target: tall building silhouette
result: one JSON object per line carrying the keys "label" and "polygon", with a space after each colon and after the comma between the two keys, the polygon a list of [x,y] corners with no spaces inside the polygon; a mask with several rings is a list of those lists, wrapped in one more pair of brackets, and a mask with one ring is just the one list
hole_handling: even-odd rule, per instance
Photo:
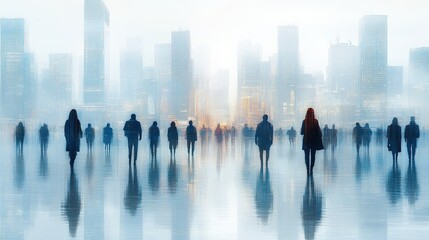
{"label": "tall building silhouette", "polygon": [[391,97],[395,97],[401,95],[403,91],[403,67],[401,66],[388,66],[388,96]]}
{"label": "tall building silhouette", "polygon": [[73,69],[73,58],[72,54],[66,53],[58,53],[54,54],[49,54],[49,64],[48,83],[44,87],[50,96],[51,102],[57,106],[54,107],[61,109],[69,109],[72,102],[72,91]]}
{"label": "tall building silhouette", "polygon": [[26,32],[24,19],[0,19],[0,60],[1,74],[0,78],[1,84],[1,101],[2,113],[4,117],[13,118],[21,118],[29,116],[31,113],[31,107],[35,96],[34,91],[34,85],[37,81],[37,71],[36,69],[34,55],[26,52]]}
{"label": "tall building silhouette", "polygon": [[134,39],[130,39],[127,44],[127,48],[121,52],[120,61],[120,95],[122,99],[129,103],[135,103],[140,100],[141,100],[143,88],[143,55],[142,44],[140,40]]}
{"label": "tall building silhouette", "polygon": [[275,112],[275,119],[279,124],[288,125],[294,122],[297,110],[296,97],[296,91],[300,76],[299,51],[299,39],[298,26],[289,25],[287,26],[279,26],[277,33],[278,37],[277,74],[275,86],[276,91]]}
{"label": "tall building silhouette", "polygon": [[427,105],[425,104],[429,96],[429,47],[422,47],[420,48],[411,49],[409,55],[409,82],[408,93],[409,103],[416,108],[416,109],[420,114],[419,118],[423,121],[429,121],[429,113],[427,113]]}
{"label": "tall building silhouette", "polygon": [[84,5],[84,104],[87,106],[102,106],[105,102],[105,85],[109,75],[108,72],[108,50],[109,12],[103,0],[85,0]]}
{"label": "tall building silhouette", "polygon": [[155,44],[154,67],[154,76],[155,80],[158,84],[159,88],[158,100],[159,104],[160,118],[163,119],[167,119],[167,117],[171,112],[169,108],[171,106],[170,102],[171,72],[171,59],[172,55],[171,50],[171,44]]}
{"label": "tall building silhouette", "polygon": [[386,113],[388,69],[387,67],[388,47],[388,40],[387,36],[388,30],[387,16],[383,15],[367,15],[362,18],[360,22],[359,38],[360,56],[360,70],[359,93],[359,98],[361,118],[363,120],[375,121],[380,122],[384,119]]}
{"label": "tall building silhouette", "polygon": [[194,101],[194,87],[192,75],[193,70],[191,56],[190,31],[174,31],[171,35],[171,89],[175,91],[170,91],[171,100],[170,101],[171,106],[170,109],[173,118],[180,120],[186,120],[194,115],[195,104]]}

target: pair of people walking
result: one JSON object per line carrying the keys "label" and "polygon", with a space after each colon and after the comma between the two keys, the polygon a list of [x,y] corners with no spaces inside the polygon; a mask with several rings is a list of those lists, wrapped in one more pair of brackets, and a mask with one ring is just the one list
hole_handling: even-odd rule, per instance
{"label": "pair of people walking", "polygon": [[[392,121],[391,125],[389,125],[387,129],[387,133],[386,137],[388,138],[388,150],[392,152],[393,161],[397,161],[399,152],[401,152],[401,143],[402,137],[401,132],[401,128],[399,125],[398,120],[395,116]],[[410,122],[405,128],[404,135],[404,139],[407,145],[407,149],[408,157],[409,161],[415,160],[415,157],[417,145],[417,140],[420,136],[419,125],[416,124],[414,115],[410,118]]]}

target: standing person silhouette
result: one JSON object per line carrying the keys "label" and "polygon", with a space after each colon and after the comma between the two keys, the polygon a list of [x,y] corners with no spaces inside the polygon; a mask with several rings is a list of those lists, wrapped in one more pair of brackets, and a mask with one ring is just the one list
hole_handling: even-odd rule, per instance
{"label": "standing person silhouette", "polygon": [[187,148],[188,154],[188,158],[189,156],[191,148],[190,150],[191,146],[192,147],[192,151],[191,152],[193,157],[194,155],[195,143],[197,140],[197,131],[195,127],[194,125],[193,127],[193,121],[191,120],[190,119],[188,127],[186,129]]}
{"label": "standing person silhouette", "polygon": [[259,149],[259,154],[260,158],[261,168],[263,168],[263,152],[265,149],[266,153],[266,166],[268,167],[269,154],[270,148],[273,142],[273,128],[272,124],[268,122],[268,115],[264,114],[266,115],[263,115],[263,121],[258,124],[257,127],[255,135],[255,144],[258,145]]}
{"label": "standing person silhouette", "polygon": [[315,163],[315,159],[316,151],[324,149],[322,141],[322,133],[318,121],[315,117],[314,110],[313,108],[308,108],[305,118],[302,123],[301,131],[301,135],[303,135],[303,140],[302,149],[305,153],[305,162],[307,170],[307,175],[311,176],[313,173],[313,168]]}
{"label": "standing person silhouette", "polygon": [[64,132],[66,140],[66,149],[69,153],[70,160],[70,164],[71,168],[73,168],[77,153],[78,152],[80,151],[80,139],[83,135],[80,122],[77,115],[77,111],[74,109],[72,109],[69,114],[68,120],[66,120],[64,128]]}
{"label": "standing person silhouette", "polygon": [[419,125],[415,123],[415,118],[413,115],[410,120],[410,124],[405,127],[404,137],[405,141],[407,144],[407,150],[409,161],[414,160],[415,160],[415,153],[417,146],[417,140],[420,136]]}
{"label": "standing person silhouette", "polygon": [[132,164],[131,163],[132,152],[134,148],[134,165],[136,164],[138,149],[138,141],[141,140],[142,136],[142,130],[140,122],[136,120],[136,116],[135,114],[131,114],[131,119],[127,121],[126,122],[123,128],[125,136],[127,137],[128,141],[128,154],[129,164]]}
{"label": "standing person silhouette", "polygon": [[16,150],[18,154],[23,154],[23,145],[25,134],[25,128],[22,122],[19,122],[19,123],[16,128],[15,133],[16,146]]}
{"label": "standing person silhouette", "polygon": [[331,152],[334,153],[337,145],[338,139],[337,134],[338,136],[338,131],[335,127],[335,123],[334,125],[333,123],[332,128],[330,132],[330,138],[331,148]]}
{"label": "standing person silhouette", "polygon": [[362,133],[363,145],[367,153],[368,151],[369,153],[369,148],[371,140],[372,134],[372,130],[370,128],[368,123],[366,123],[362,131]]}
{"label": "standing person silhouette", "polygon": [[41,149],[41,154],[44,155],[46,154],[49,138],[49,130],[47,125],[46,123],[42,125],[39,130],[39,138]]}
{"label": "standing person silhouette", "polygon": [[219,147],[220,146],[222,145],[223,137],[223,132],[220,126],[220,124],[218,124],[215,130],[215,133],[216,141]]}
{"label": "standing person silhouette", "polygon": [[353,140],[356,145],[357,156],[358,154],[359,156],[360,148],[361,144],[362,146],[363,136],[363,128],[359,125],[361,124],[357,122],[355,127],[353,129]]}
{"label": "standing person silhouette", "polygon": [[234,125],[233,124],[230,130],[231,140],[231,144],[233,148],[235,146],[235,142],[237,134],[237,131]]}
{"label": "standing person silhouette", "polygon": [[205,126],[204,124],[200,130],[200,135],[201,143],[202,147],[206,142],[207,138],[207,128]]}
{"label": "standing person silhouette", "polygon": [[171,122],[170,126],[168,129],[167,137],[169,142],[170,158],[171,160],[174,154],[174,159],[175,157],[176,150],[178,143],[178,131],[175,122],[173,122],[175,121]]}
{"label": "standing person silhouette", "polygon": [[[291,129],[289,129],[286,133],[286,134],[288,137],[290,145],[290,147],[295,146],[295,141],[297,133],[296,131],[292,126]],[[283,137],[282,135],[281,137]]]}
{"label": "standing person silhouette", "polygon": [[87,128],[85,130],[85,135],[88,151],[90,153],[92,153],[92,146],[94,141],[95,135],[95,131],[90,122],[87,126]]}
{"label": "standing person silhouette", "polygon": [[401,132],[401,128],[399,125],[398,120],[395,116],[392,121],[392,124],[388,126],[387,130],[388,146],[388,150],[392,152],[393,161],[397,161],[398,157],[398,153],[401,152],[401,137],[402,139]]}
{"label": "standing person silhouette", "polygon": [[157,148],[159,140],[160,132],[156,121],[154,121],[152,125],[149,129],[149,135],[150,147],[152,159],[154,158],[156,159],[157,152]]}
{"label": "standing person silhouette", "polygon": [[105,145],[105,150],[106,152],[110,152],[110,147],[113,136],[113,130],[110,126],[110,123],[107,123],[106,127],[103,128],[103,142]]}

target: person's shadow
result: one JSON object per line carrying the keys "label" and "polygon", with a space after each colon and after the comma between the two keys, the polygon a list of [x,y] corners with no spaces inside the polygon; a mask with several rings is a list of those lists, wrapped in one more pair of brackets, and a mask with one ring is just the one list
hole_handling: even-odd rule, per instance
{"label": "person's shadow", "polygon": [[70,174],[70,177],[68,187],[68,192],[65,200],[62,204],[61,209],[62,207],[62,214],[67,218],[69,225],[69,233],[71,237],[75,237],[79,221],[80,214],[81,210],[81,199],[78,186],[78,181],[73,169],[72,167]]}
{"label": "person's shadow", "polygon": [[408,202],[410,205],[414,205],[418,198],[419,192],[419,185],[418,181],[417,172],[414,159],[413,161],[409,161],[408,166],[406,177],[406,183],[405,194],[408,198]]}
{"label": "person's shadow", "polygon": [[131,215],[135,215],[140,205],[142,198],[142,193],[141,189],[139,185],[137,173],[137,168],[135,165],[132,172],[131,167],[132,166],[129,166],[128,177],[128,182],[125,194],[124,200],[125,208],[129,211]]}
{"label": "person's shadow", "polygon": [[41,154],[39,165],[39,175],[42,179],[46,179],[48,175],[48,166],[47,155],[45,154]]}
{"label": "person's shadow", "polygon": [[268,167],[265,168],[265,174],[263,168],[260,169],[256,186],[255,197],[255,204],[257,216],[261,219],[263,223],[267,223],[268,221],[269,215],[271,214],[273,207],[273,193],[271,187],[270,177]]}
{"label": "person's shadow", "polygon": [[178,172],[176,164],[176,160],[170,160],[170,162],[168,168],[168,189],[171,194],[175,194],[177,190],[178,180]]}
{"label": "person's shadow", "polygon": [[15,164],[15,174],[14,179],[15,187],[20,190],[23,188],[25,180],[25,165],[24,158],[23,154],[18,154],[16,155]]}
{"label": "person's shadow", "polygon": [[401,173],[398,165],[399,164],[394,161],[392,167],[392,168],[388,175],[386,183],[386,189],[389,199],[389,200],[392,205],[396,204],[400,199],[401,197]]}
{"label": "person's shadow", "polygon": [[158,166],[157,161],[152,159],[151,162],[149,170],[149,179],[148,179],[151,190],[153,194],[157,193],[159,191],[160,181],[160,175]]}
{"label": "person's shadow", "polygon": [[320,223],[322,219],[322,215],[323,211],[322,209],[323,205],[323,198],[321,193],[315,188],[314,181],[312,176],[308,176],[307,179],[305,190],[303,197],[302,212],[301,210],[302,222],[304,231],[305,239],[314,239],[317,228]]}

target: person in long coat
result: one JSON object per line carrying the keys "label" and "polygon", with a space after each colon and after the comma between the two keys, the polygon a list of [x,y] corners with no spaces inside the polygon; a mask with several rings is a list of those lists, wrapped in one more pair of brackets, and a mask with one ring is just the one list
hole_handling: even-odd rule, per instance
{"label": "person in long coat", "polygon": [[178,131],[175,122],[171,122],[170,126],[168,129],[167,137],[169,142],[170,155],[171,159],[174,155],[175,158],[176,149],[178,144]]}
{"label": "person in long coat", "polygon": [[77,111],[74,109],[72,109],[69,114],[69,119],[65,122],[64,131],[65,136],[66,140],[66,149],[69,153],[70,161],[70,166],[73,167],[75,159],[77,154],[80,150],[80,139],[83,135],[80,122],[77,115]]}
{"label": "person in long coat", "polygon": [[110,123],[107,123],[106,127],[103,128],[103,142],[105,145],[105,151],[110,152],[110,146],[112,141],[113,135],[113,130],[110,126]]}
{"label": "person in long coat", "polygon": [[392,156],[394,161],[397,161],[398,157],[398,153],[401,152],[401,139],[402,137],[401,128],[398,123],[398,120],[395,116],[392,121],[392,124],[388,126],[387,130],[388,146],[388,150],[392,152]]}
{"label": "person in long coat", "polygon": [[268,164],[270,149],[273,143],[273,126],[272,124],[268,122],[268,115],[264,114],[266,115],[263,115],[263,121],[258,124],[257,127],[255,135],[255,143],[258,147],[259,148],[259,152],[261,167],[263,167],[263,152],[265,149],[266,153],[266,165],[268,168]]}
{"label": "person in long coat", "polygon": [[307,175],[312,175],[315,162],[316,151],[324,149],[322,141],[322,133],[318,121],[315,117],[314,110],[313,108],[308,108],[305,118],[302,123],[301,131],[301,135],[303,135],[303,140],[302,149],[305,153],[305,162],[307,170]]}

